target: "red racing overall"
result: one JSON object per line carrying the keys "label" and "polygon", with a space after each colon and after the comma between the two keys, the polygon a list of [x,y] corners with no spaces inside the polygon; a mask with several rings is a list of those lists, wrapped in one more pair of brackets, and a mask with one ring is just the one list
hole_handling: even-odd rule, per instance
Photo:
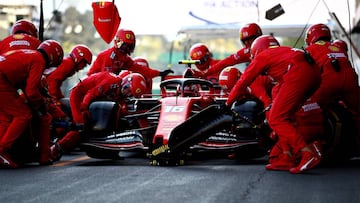
{"label": "red racing overall", "polygon": [[273,89],[272,96],[273,100],[271,109],[270,109],[268,121],[271,128],[279,136],[279,143],[283,150],[290,150],[291,154],[296,154],[307,145],[304,140],[304,136],[300,134],[293,122],[295,114],[304,103],[312,94],[317,89],[320,84],[321,79],[320,74],[320,70],[316,65],[312,65],[306,61],[304,53],[300,50],[293,49],[289,47],[279,46],[281,47],[269,48],[263,51],[256,56],[247,68],[231,92],[226,103],[228,105],[232,104],[238,96],[245,92],[246,87],[250,85],[256,78],[260,74],[268,75],[276,85]]}

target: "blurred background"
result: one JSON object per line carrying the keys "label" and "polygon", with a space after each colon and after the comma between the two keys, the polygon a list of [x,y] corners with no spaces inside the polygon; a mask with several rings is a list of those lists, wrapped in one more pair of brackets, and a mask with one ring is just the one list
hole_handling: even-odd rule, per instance
{"label": "blurred background", "polygon": [[[332,28],[334,37],[342,39],[353,45],[350,56],[355,67],[358,71],[358,55],[357,48],[360,44],[358,34],[360,30],[360,17],[359,0],[284,0],[280,1],[270,0],[143,0],[114,0],[121,18],[120,28],[127,28],[133,30],[137,38],[136,48],[133,56],[141,56],[147,58],[152,68],[163,70],[167,68],[172,68],[176,74],[181,74],[185,69],[184,65],[179,65],[178,61],[182,59],[189,59],[188,52],[191,45],[198,42],[206,43],[212,52],[215,58],[221,59],[235,52],[242,47],[239,38],[239,30],[245,23],[256,22],[263,28],[265,34],[271,34],[278,38],[282,44],[301,48],[304,44],[304,32],[309,25],[316,23],[324,23]],[[0,0],[0,40],[8,35],[12,25],[15,21],[23,18],[31,20],[38,25],[40,20],[40,5],[42,1],[44,22],[44,38],[58,40],[62,45],[66,54],[75,44],[84,44],[90,47],[95,57],[101,51],[113,45],[100,38],[93,25],[93,19],[92,0],[75,1],[71,0]],[[274,19],[270,20],[265,18],[267,11],[280,3],[284,13]],[[81,78],[85,76],[86,69],[69,80],[64,90],[65,94],[71,86]],[[239,68],[245,68],[244,63]]]}

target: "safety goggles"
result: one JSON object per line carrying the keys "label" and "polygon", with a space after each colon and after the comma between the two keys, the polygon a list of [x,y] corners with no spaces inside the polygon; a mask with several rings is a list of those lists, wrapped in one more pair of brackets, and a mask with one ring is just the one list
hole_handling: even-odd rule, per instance
{"label": "safety goggles", "polygon": [[210,56],[209,55],[205,55],[203,58],[199,59],[200,63],[200,64],[204,64],[209,60]]}
{"label": "safety goggles", "polygon": [[132,53],[135,48],[135,44],[131,43],[127,43],[121,40],[115,40],[115,47],[120,50],[127,53],[128,54]]}
{"label": "safety goggles", "polygon": [[114,41],[115,47],[119,49],[122,45],[124,42],[121,40],[115,39]]}
{"label": "safety goggles", "polygon": [[122,85],[121,90],[121,92],[123,96],[128,97],[132,96],[132,95],[130,87],[130,79],[129,77],[129,81]]}

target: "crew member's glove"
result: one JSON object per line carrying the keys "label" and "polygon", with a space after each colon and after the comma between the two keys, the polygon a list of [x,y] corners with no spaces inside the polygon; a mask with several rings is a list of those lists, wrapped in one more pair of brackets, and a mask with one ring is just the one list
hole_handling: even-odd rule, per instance
{"label": "crew member's glove", "polygon": [[161,71],[159,75],[160,76],[163,78],[164,77],[171,73],[174,73],[174,71],[170,69],[166,69],[168,70]]}
{"label": "crew member's glove", "polygon": [[220,105],[220,110],[223,114],[230,115],[233,117],[233,121],[236,121],[238,119],[239,115],[237,112],[231,109],[231,105],[229,105],[225,103]]}

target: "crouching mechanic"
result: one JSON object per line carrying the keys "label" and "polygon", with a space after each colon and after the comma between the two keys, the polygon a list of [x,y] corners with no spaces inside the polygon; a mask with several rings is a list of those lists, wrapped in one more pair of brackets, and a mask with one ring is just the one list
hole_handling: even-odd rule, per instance
{"label": "crouching mechanic", "polygon": [[[73,122],[76,124],[81,124],[87,121],[90,116],[89,109],[91,102],[98,100],[117,101],[115,102],[123,103],[125,98],[132,96],[135,97],[140,97],[147,90],[145,78],[140,73],[131,73],[122,78],[119,76],[109,72],[99,72],[101,73],[96,73],[89,76],[75,86],[70,93],[70,106],[73,118]],[[51,157],[56,161],[60,159],[63,153],[72,150],[78,143],[80,139],[79,131],[70,131],[60,140],[51,147]]]}
{"label": "crouching mechanic", "polygon": [[[41,42],[38,38],[38,30],[35,25],[31,22],[27,20],[23,19],[16,21],[12,28],[11,33],[12,34],[7,37],[3,38],[0,42],[0,54],[3,54],[7,52],[12,50],[25,49],[29,49],[36,50],[40,44]],[[6,117],[6,115],[2,114],[0,114],[0,134],[3,134],[7,128],[12,118],[10,117]]]}
{"label": "crouching mechanic", "polygon": [[[247,89],[248,89],[248,95],[244,95],[242,96],[249,97],[255,97],[261,101],[263,103],[264,107],[268,107],[271,103],[271,90],[273,85],[272,82],[269,77],[261,75],[259,75],[252,83]],[[232,66],[231,66],[222,70],[219,76],[219,84],[222,88],[222,97],[228,97],[229,94],[236,83],[240,78],[242,74],[236,67]]]}
{"label": "crouching mechanic", "polygon": [[31,22],[27,20],[23,19],[16,21],[12,28],[12,32],[11,33],[8,37],[4,38],[0,41],[0,53],[2,54],[8,52],[6,51],[21,49],[30,49],[35,50],[39,46],[41,42],[38,38],[38,30],[35,25]]}
{"label": "crouching mechanic", "polygon": [[314,64],[312,64],[306,60],[304,52],[290,47],[280,46],[277,40],[273,36],[265,35],[257,38],[253,43],[251,47],[251,54],[253,59],[241,77],[233,88],[226,102],[227,106],[231,105],[240,95],[246,93],[246,89],[256,78],[259,74],[264,74],[270,77],[276,85],[272,88],[272,96],[273,100],[269,115],[268,122],[270,127],[278,136],[278,142],[283,150],[283,154],[280,158],[265,167],[269,170],[285,170],[294,173],[301,173],[314,167],[320,163],[321,157],[316,154],[313,145],[307,145],[302,134],[298,130],[297,126],[294,125],[292,121],[300,107],[316,90],[319,86],[321,81],[320,68]]}
{"label": "crouching mechanic", "polygon": [[[44,70],[50,67],[58,66],[61,62],[63,58],[63,50],[61,46],[57,41],[51,40],[46,40],[40,44],[37,50],[27,50],[23,49],[10,51],[0,57],[0,97],[2,98],[0,101],[0,113],[13,118],[10,123],[4,134],[0,135],[0,167],[11,168],[17,168],[18,164],[13,161],[8,153],[9,150],[17,140],[24,132],[27,128],[32,118],[32,112],[38,112],[42,115],[48,115],[43,98],[40,92],[41,86],[41,79]],[[50,150],[46,149],[47,152],[39,152],[50,155]],[[23,92],[22,97],[18,93],[19,89]]]}
{"label": "crouching mechanic", "polygon": [[328,109],[332,107],[332,104],[342,102],[350,112],[353,120],[355,121],[355,125],[357,129],[356,142],[355,146],[350,146],[356,156],[360,154],[360,116],[359,93],[358,76],[356,72],[348,58],[346,50],[347,45],[341,45],[331,42],[331,30],[326,24],[314,24],[307,29],[305,40],[307,46],[305,49],[310,55],[318,66],[322,69],[322,81],[319,88],[312,97],[323,109]]}

